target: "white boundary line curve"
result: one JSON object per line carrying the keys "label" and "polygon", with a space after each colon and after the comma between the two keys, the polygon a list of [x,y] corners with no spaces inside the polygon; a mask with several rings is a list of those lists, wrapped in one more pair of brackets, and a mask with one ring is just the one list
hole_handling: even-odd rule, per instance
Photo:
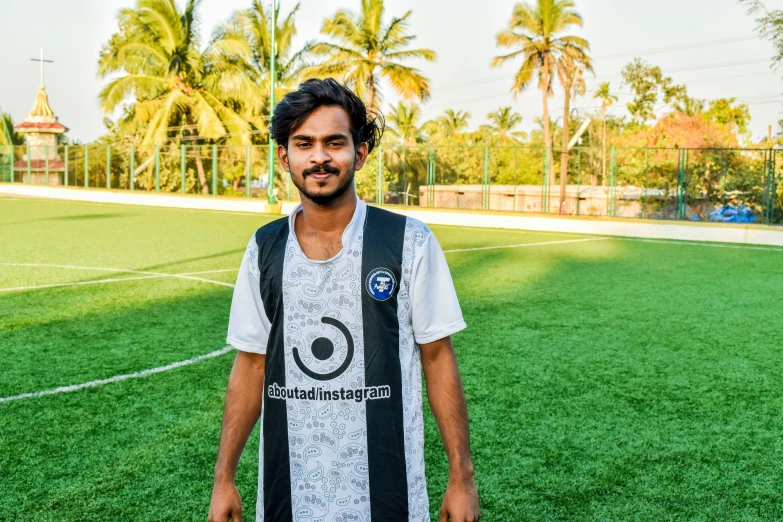
{"label": "white boundary line curve", "polygon": [[181,361],[162,366],[128,374],[119,375],[109,378],[91,381],[79,384],[59,387],[57,388],[22,394],[0,398],[0,403],[4,403],[23,399],[34,398],[63,393],[67,393],[83,389],[96,387],[116,382],[132,379],[145,377],[153,374],[160,373],[196,363],[208,359],[220,356],[233,350],[232,346],[228,345],[223,348],[212,352]]}

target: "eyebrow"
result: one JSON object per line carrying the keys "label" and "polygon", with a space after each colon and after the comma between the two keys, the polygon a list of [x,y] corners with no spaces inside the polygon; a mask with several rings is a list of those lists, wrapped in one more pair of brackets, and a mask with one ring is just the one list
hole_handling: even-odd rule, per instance
{"label": "eyebrow", "polygon": [[[335,134],[329,135],[324,138],[324,141],[341,140],[348,141],[348,136],[344,134],[339,133]],[[305,141],[310,142],[315,141],[315,138],[313,136],[305,135],[298,134],[291,137],[291,140]]]}

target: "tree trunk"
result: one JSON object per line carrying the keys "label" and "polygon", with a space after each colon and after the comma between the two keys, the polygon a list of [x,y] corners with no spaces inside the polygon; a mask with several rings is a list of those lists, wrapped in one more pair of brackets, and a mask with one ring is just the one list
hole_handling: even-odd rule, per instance
{"label": "tree trunk", "polygon": [[372,111],[375,97],[375,90],[374,77],[372,74],[368,83],[368,98],[367,109]]}
{"label": "tree trunk", "polygon": [[605,186],[607,185],[606,176],[606,162],[607,156],[606,152],[607,142],[607,132],[606,111],[606,107],[605,102],[602,106],[603,131],[602,142],[602,185]]}
{"label": "tree trunk", "polygon": [[570,97],[571,89],[570,82],[563,86],[565,93],[564,105],[563,128],[561,142],[560,165],[560,181],[559,210],[560,214],[566,213],[564,208],[565,204],[567,181],[568,159],[569,154],[568,150],[569,134],[569,123]]}
{"label": "tree trunk", "polygon": [[208,195],[209,193],[209,188],[207,184],[205,173],[200,153],[200,146],[196,146],[196,164],[199,181],[201,185],[201,190],[203,194]]}
{"label": "tree trunk", "polygon": [[[545,55],[544,62],[542,83],[543,107],[544,141],[546,149],[546,172],[544,174],[548,184],[552,184],[553,182],[551,174],[552,168],[551,134],[548,107],[549,73],[549,57]],[[548,209],[543,210],[548,211]]]}

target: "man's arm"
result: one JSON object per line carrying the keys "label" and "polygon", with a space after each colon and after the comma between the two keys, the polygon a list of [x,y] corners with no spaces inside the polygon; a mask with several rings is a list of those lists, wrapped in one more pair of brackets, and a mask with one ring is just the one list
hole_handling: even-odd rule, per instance
{"label": "man's arm", "polygon": [[238,351],[233,366],[227,387],[219,449],[214,474],[214,483],[208,519],[211,522],[242,522],[242,508],[241,499],[235,484],[235,475],[239,459],[247,440],[261,413],[263,390],[265,355]]}
{"label": "man's arm", "polygon": [[456,358],[450,336],[437,341],[421,345],[422,365],[427,385],[428,401],[439,428],[449,463],[449,480],[440,511],[439,522],[474,522],[479,520],[480,513],[470,449],[467,407]]}

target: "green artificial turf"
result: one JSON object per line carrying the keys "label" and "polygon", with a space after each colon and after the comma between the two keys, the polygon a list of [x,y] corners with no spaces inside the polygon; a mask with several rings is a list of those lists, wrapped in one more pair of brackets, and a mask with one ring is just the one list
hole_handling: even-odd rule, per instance
{"label": "green artificial turf", "polygon": [[[597,520],[780,520],[783,515],[783,306],[783,249],[729,248],[683,243],[607,240],[446,253],[469,328],[454,336],[469,405],[474,459],[484,521]],[[79,391],[0,404],[0,521],[206,520],[224,390],[233,355],[227,354],[167,372]],[[111,283],[0,291],[0,398],[139,371],[222,349],[232,291],[228,286],[171,278],[150,278]],[[0,198],[0,264],[0,283],[0,289],[136,277],[143,274],[100,272],[88,266],[168,273],[213,272],[198,277],[232,284],[249,237],[272,216]],[[578,236],[450,227],[432,227],[445,250],[571,240]],[[430,411],[426,411],[426,457],[432,512],[435,517],[449,471]],[[238,482],[245,504],[245,520],[254,520],[258,441],[256,428],[240,463]],[[65,265],[69,268],[17,264]]]}

